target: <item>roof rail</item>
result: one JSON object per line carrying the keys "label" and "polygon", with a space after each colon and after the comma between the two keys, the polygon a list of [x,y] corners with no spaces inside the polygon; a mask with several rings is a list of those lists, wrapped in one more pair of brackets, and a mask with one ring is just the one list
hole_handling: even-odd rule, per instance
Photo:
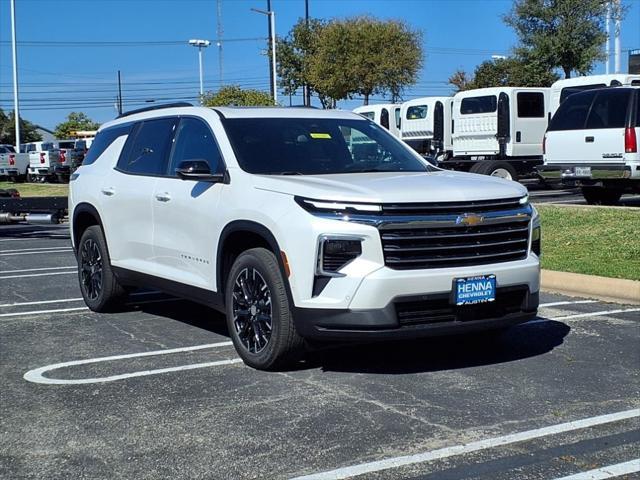
{"label": "roof rail", "polygon": [[150,111],[170,108],[183,107],[189,107],[194,106],[190,103],[186,102],[175,102],[177,103],[172,103],[157,105],[150,106],[137,109],[125,112],[121,114],[116,117],[117,119],[139,113]]}

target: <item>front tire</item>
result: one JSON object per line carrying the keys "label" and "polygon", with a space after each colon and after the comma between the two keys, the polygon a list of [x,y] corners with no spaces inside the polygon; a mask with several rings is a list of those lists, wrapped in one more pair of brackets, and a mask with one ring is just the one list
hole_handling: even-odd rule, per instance
{"label": "front tire", "polygon": [[78,273],[81,293],[87,306],[94,312],[105,312],[112,311],[122,305],[126,292],[118,282],[111,267],[105,239],[102,230],[99,226],[95,225],[87,228],[84,232],[78,245]]}
{"label": "front tire", "polygon": [[255,248],[246,251],[239,255],[233,264],[226,281],[225,295],[228,331],[239,355],[247,365],[262,370],[274,370],[284,367],[297,359],[303,350],[303,340],[296,331],[284,279],[275,256],[271,251],[263,248]]}
{"label": "front tire", "polygon": [[484,175],[493,176],[509,180],[518,181],[518,175],[516,169],[509,162],[497,160],[483,160],[473,166],[478,165],[473,173],[484,174]]}

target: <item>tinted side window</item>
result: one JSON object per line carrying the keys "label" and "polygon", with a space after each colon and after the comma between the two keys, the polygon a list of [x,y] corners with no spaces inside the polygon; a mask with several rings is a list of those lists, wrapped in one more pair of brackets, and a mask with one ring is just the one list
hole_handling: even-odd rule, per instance
{"label": "tinted side window", "polygon": [[221,154],[210,129],[203,121],[192,118],[183,118],[180,122],[173,150],[169,171],[169,175],[175,175],[175,171],[181,162],[191,160],[205,160],[209,165],[211,172],[218,172],[222,163]]}
{"label": "tinted side window", "polygon": [[493,94],[488,96],[474,97],[464,98],[461,103],[461,114],[474,114],[495,112],[497,109],[497,97]]}
{"label": "tinted side window", "polygon": [[427,105],[422,105],[418,106],[411,106],[407,108],[406,118],[412,120],[419,119],[423,119],[427,117],[428,107]]}
{"label": "tinted side window", "polygon": [[567,98],[559,107],[551,121],[548,129],[549,131],[562,130],[574,130],[584,128],[591,104],[597,92],[586,92],[579,94],[573,95]]}
{"label": "tinted side window", "polygon": [[94,163],[100,156],[117,138],[123,135],[127,135],[131,128],[131,124],[127,125],[122,125],[108,128],[99,132],[93,141],[82,163],[84,165],[89,165]]}
{"label": "tinted side window", "polygon": [[390,125],[389,112],[387,109],[382,109],[381,114],[381,126],[382,126],[388,129]]}
{"label": "tinted side window", "polygon": [[164,119],[150,120],[141,122],[134,137],[130,136],[118,162],[118,169],[128,173],[147,175],[164,175],[167,167],[169,153],[177,120],[173,118],[162,118]]}
{"label": "tinted side window", "polygon": [[545,114],[544,101],[544,95],[540,92],[519,92],[517,95],[517,115],[521,118],[544,118]]}
{"label": "tinted side window", "polygon": [[401,109],[396,107],[394,111],[396,128],[399,129],[401,128]]}
{"label": "tinted side window", "polygon": [[373,121],[375,120],[375,112],[371,111],[369,112],[360,112],[360,116],[361,115]]}
{"label": "tinted side window", "polygon": [[611,89],[599,92],[593,104],[586,123],[586,128],[591,129],[618,128],[624,128],[626,124],[626,117],[629,100],[630,90]]}
{"label": "tinted side window", "polygon": [[561,90],[560,99],[560,104],[569,96],[573,94],[582,92],[583,91],[590,90],[598,88],[606,87],[606,84],[603,83],[599,84],[579,85],[568,87],[566,87]]}
{"label": "tinted side window", "polygon": [[640,80],[632,80],[631,83],[632,86],[640,86]]}

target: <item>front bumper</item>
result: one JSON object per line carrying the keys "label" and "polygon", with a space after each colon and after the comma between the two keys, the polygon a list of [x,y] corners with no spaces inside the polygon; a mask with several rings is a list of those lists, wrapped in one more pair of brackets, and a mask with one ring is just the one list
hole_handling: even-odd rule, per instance
{"label": "front bumper", "polygon": [[536,317],[539,300],[539,293],[530,291],[528,286],[524,284],[508,287],[498,288],[495,302],[475,305],[456,306],[452,303],[450,293],[403,296],[396,297],[383,308],[363,310],[347,310],[294,308],[294,318],[298,332],[305,338],[318,340],[359,341],[398,339],[449,335],[504,328],[528,321]]}

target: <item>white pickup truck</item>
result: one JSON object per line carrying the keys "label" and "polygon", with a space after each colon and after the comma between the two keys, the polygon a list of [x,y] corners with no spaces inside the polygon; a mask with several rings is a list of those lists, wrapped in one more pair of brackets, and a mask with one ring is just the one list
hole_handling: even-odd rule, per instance
{"label": "white pickup truck", "polygon": [[14,182],[21,182],[26,180],[28,172],[29,162],[29,155],[25,153],[17,153],[12,145],[0,145],[0,178],[7,178]]}
{"label": "white pickup truck", "polygon": [[81,164],[86,152],[86,140],[54,140],[56,141],[43,143],[41,150],[29,153],[29,174],[31,179],[35,181],[52,181],[67,182],[72,172]]}

